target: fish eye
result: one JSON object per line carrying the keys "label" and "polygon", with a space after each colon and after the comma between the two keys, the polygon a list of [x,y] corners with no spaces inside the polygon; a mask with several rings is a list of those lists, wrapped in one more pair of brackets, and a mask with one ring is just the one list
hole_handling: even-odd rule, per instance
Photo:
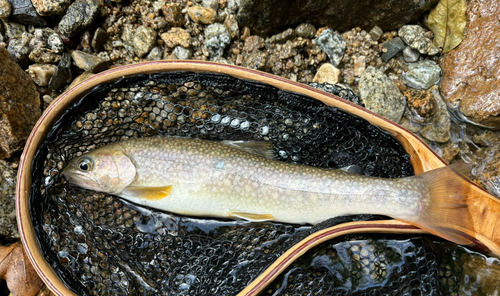
{"label": "fish eye", "polygon": [[92,169],[93,165],[93,163],[91,159],[87,158],[84,158],[78,162],[78,168],[83,171],[88,171]]}

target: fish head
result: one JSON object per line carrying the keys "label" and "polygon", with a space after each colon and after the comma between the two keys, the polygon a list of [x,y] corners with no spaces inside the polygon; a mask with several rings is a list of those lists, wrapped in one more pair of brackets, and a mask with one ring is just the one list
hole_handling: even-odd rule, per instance
{"label": "fish head", "polygon": [[112,194],[119,194],[130,184],[136,179],[136,168],[129,156],[120,149],[109,149],[105,147],[94,150],[76,158],[72,159],[64,169],[62,173],[69,182],[83,188],[100,192],[104,192]]}

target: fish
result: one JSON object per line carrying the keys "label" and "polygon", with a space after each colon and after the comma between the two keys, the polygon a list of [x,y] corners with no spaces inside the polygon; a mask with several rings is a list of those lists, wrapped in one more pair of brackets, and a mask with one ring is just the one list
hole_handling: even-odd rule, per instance
{"label": "fish", "polygon": [[385,215],[417,226],[429,232],[459,244],[471,244],[471,241],[456,231],[457,227],[470,228],[473,223],[466,201],[470,184],[460,173],[468,170],[469,165],[464,163],[437,169],[415,176],[391,179],[359,175],[348,170],[321,168],[274,160],[271,153],[254,153],[252,152],[272,149],[261,144],[249,145],[245,142],[221,142],[179,137],[148,137],[121,141],[98,148],[70,160],[62,173],[67,181],[82,188],[115,195],[131,202],[159,210],[190,216],[214,217],[313,225],[334,217],[361,214]]}

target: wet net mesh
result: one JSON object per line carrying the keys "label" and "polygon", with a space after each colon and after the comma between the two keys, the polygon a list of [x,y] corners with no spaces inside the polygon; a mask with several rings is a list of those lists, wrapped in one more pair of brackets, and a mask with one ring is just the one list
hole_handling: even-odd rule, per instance
{"label": "wet net mesh", "polygon": [[[263,140],[272,142],[276,155],[280,160],[322,167],[336,168],[357,164],[365,175],[393,178],[414,175],[409,156],[393,137],[362,119],[325,105],[313,99],[254,82],[241,80],[224,75],[182,72],[135,76],[95,88],[67,111],[53,127],[34,159],[30,197],[30,207],[38,239],[43,253],[61,279],[78,295],[236,295],[291,246],[310,233],[344,220],[335,219],[316,227],[275,223],[253,223],[240,221],[186,217],[139,207],[113,196],[81,189],[65,183],[59,174],[70,159],[106,144],[134,137],[159,136],[175,136],[194,137],[212,140]],[[262,294],[281,295],[436,295],[454,292],[454,277],[443,271],[460,268],[460,260],[451,260],[454,255],[440,256],[429,239],[371,235],[363,238],[345,237],[320,245],[296,262]],[[327,90],[355,102],[360,100],[351,91],[335,86],[327,86]],[[377,217],[356,217],[362,219]]]}

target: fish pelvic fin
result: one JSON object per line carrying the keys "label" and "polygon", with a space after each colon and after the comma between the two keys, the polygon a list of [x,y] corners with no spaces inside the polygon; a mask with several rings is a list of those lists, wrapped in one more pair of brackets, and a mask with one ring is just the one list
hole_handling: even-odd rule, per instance
{"label": "fish pelvic fin", "polygon": [[467,202],[470,197],[471,187],[471,183],[462,175],[467,175],[471,168],[469,164],[461,162],[449,166],[433,170],[422,174],[416,177],[421,177],[428,189],[427,198],[423,201],[424,205],[421,209],[416,221],[413,221],[417,226],[429,232],[458,244],[464,245],[468,245],[472,243],[470,236],[466,233],[475,233],[474,222]]}
{"label": "fish pelvic fin", "polygon": [[239,218],[250,221],[255,222],[269,221],[274,219],[274,217],[270,214],[258,214],[250,213],[234,212],[230,212],[229,217],[234,218]]}
{"label": "fish pelvic fin", "polygon": [[169,185],[170,186],[158,187],[135,186],[130,186],[125,189],[124,192],[125,193],[138,198],[142,198],[148,200],[159,200],[168,196],[171,194],[173,186]]}

